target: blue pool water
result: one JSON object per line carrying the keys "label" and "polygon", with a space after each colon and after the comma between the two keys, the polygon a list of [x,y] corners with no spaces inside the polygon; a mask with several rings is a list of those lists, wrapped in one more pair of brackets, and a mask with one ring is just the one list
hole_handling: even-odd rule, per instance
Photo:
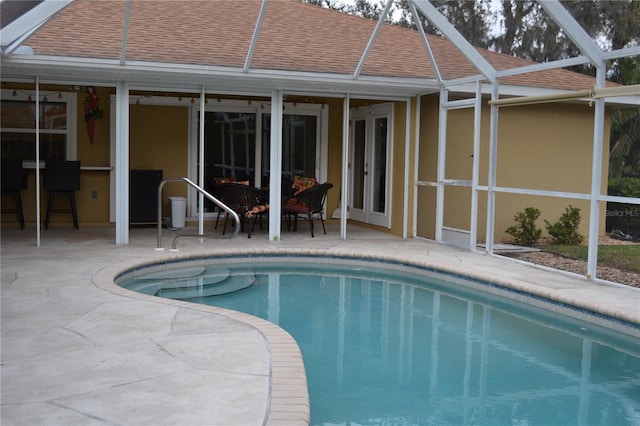
{"label": "blue pool water", "polygon": [[[479,290],[425,275],[422,270],[411,267],[379,267],[369,262],[334,262],[329,259],[323,264],[300,259],[263,260],[252,258],[239,262],[213,263],[208,266],[190,264],[186,269],[155,273],[150,276],[137,278],[121,285],[142,292],[242,311],[275,322],[295,338],[303,354],[309,386],[312,425],[640,425],[640,341],[636,338],[562,315],[489,294],[490,286],[479,284]],[[557,312],[564,307],[554,305]]]}

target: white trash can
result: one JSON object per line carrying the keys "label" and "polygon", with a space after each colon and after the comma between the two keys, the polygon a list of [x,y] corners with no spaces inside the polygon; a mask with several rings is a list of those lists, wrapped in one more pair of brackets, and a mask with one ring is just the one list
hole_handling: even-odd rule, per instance
{"label": "white trash can", "polygon": [[171,204],[171,214],[172,212],[171,221],[171,228],[184,228],[185,224],[186,208],[187,199],[183,197],[169,197]]}

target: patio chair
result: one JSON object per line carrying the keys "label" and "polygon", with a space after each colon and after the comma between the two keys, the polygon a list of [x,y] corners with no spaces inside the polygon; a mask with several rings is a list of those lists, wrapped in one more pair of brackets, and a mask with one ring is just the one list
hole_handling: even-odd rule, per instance
{"label": "patio chair", "polygon": [[[251,234],[257,218],[261,218],[267,213],[269,206],[266,201],[263,191],[247,185],[235,183],[225,183],[220,186],[221,197],[224,204],[237,213],[240,218],[241,230],[245,230],[245,220],[247,220],[247,228],[248,238],[251,238]],[[228,218],[226,214],[223,229],[223,235],[225,235]]]}
{"label": "patio chair", "polygon": [[309,221],[310,230],[312,238],[314,237],[314,227],[313,220],[314,216],[318,216],[321,221],[324,233],[326,236],[326,231],[323,214],[324,214],[324,205],[328,190],[332,188],[333,184],[328,182],[316,185],[297,194],[295,204],[287,204],[283,205],[283,211],[289,231],[292,218],[294,222],[294,232],[297,232],[297,226],[298,216],[302,216]]}
{"label": "patio chair", "polygon": [[15,212],[18,218],[20,229],[23,230],[25,226],[24,216],[21,198],[21,191],[26,189],[26,175],[27,171],[23,167],[22,159],[2,159],[1,182],[1,195],[4,197],[13,197],[15,205],[14,208],[8,208],[3,205],[2,212],[5,213]]}
{"label": "patio chair", "polygon": [[[75,196],[75,191],[80,190],[80,161],[65,161],[49,159],[46,162],[44,181],[45,190],[49,191],[49,195],[45,223],[45,230],[48,229],[51,213],[71,213],[73,218],[74,228],[79,229],[76,203]],[[54,209],[54,200],[60,197],[67,198],[70,204],[70,209]]]}

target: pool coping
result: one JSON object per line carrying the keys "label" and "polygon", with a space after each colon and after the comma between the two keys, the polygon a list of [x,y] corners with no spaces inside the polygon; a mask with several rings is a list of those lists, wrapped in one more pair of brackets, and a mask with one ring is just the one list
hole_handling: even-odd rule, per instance
{"label": "pool coping", "polygon": [[167,264],[167,269],[173,262],[183,262],[196,259],[261,256],[298,256],[379,262],[421,268],[465,286],[481,284],[484,291],[513,299],[524,303],[549,309],[549,302],[557,305],[559,313],[566,314],[567,308],[574,308],[572,317],[589,321],[607,321],[606,327],[640,338],[640,313],[621,312],[605,307],[588,299],[579,300],[570,296],[541,287],[536,288],[527,282],[511,278],[503,278],[475,272],[460,273],[460,269],[423,259],[408,259],[401,254],[387,253],[355,253],[341,249],[315,249],[271,247],[267,248],[210,249],[206,251],[175,252],[171,251],[106,267],[94,275],[93,283],[104,290],[129,298],[179,307],[184,307],[223,316],[246,324],[261,333],[267,344],[269,356],[269,390],[267,410],[263,425],[286,424],[310,424],[310,407],[306,373],[302,356],[298,345],[289,333],[273,323],[251,315],[225,309],[147,295],[120,287],[116,282],[126,272],[154,265]]}
{"label": "pool coping", "polygon": [[[161,260],[156,257],[121,263],[103,268],[92,279],[93,284],[111,293],[128,298],[143,301],[163,304],[179,308],[186,308],[225,317],[231,320],[240,322],[254,329],[264,337],[269,357],[269,393],[267,397],[267,409],[263,423],[265,425],[290,425],[310,423],[310,407],[306,374],[300,349],[291,335],[275,324],[257,317],[237,311],[183,301],[158,297],[136,292],[119,286],[116,282],[117,277],[124,271],[165,262],[168,268],[171,263],[196,257],[195,253],[179,254],[169,251],[169,256]],[[237,250],[238,254],[247,251]]]}

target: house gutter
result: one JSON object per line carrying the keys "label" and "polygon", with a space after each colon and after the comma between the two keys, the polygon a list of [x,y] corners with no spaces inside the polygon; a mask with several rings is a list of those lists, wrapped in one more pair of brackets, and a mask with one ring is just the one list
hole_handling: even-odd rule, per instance
{"label": "house gutter", "polygon": [[437,80],[427,78],[364,76],[354,79],[351,74],[343,74],[255,69],[245,72],[239,67],[197,66],[178,64],[139,62],[130,61],[121,66],[118,60],[110,60],[79,58],[63,58],[56,56],[35,56],[19,55],[3,60],[2,79],[22,79],[30,75],[37,75],[43,80],[50,80],[54,82],[83,80],[112,85],[117,81],[126,81],[133,85],[159,85],[190,88],[198,93],[203,84],[207,87],[207,91],[220,89],[238,92],[283,90],[290,91],[300,90],[339,94],[343,96],[347,92],[361,96],[394,96],[398,101],[427,89],[440,90]]}

